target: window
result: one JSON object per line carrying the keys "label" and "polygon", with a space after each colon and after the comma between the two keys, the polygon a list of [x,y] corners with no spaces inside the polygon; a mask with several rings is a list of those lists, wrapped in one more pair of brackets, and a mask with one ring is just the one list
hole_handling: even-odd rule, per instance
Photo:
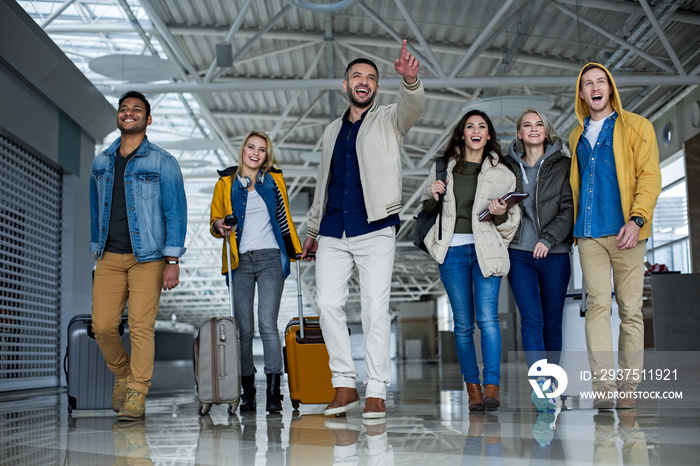
{"label": "window", "polygon": [[690,264],[689,235],[686,182],[683,152],[681,151],[663,162],[661,166],[662,182],[662,191],[655,208],[652,226],[652,235],[647,246],[647,260],[651,263],[658,263],[667,265],[670,270],[689,273],[691,269]]}

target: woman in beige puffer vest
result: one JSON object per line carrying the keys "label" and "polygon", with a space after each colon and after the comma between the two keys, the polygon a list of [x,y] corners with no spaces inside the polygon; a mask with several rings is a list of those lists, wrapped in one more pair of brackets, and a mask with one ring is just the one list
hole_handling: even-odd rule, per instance
{"label": "woman in beige puffer vest", "polygon": [[[501,277],[509,271],[508,246],[516,231],[520,220],[520,210],[517,205],[507,210],[500,198],[515,188],[516,178],[504,162],[493,125],[485,113],[474,110],[467,113],[456,126],[443,156],[447,171],[446,184],[437,179],[433,163],[428,186],[423,195],[424,209],[429,213],[437,212],[439,196],[444,195],[442,210],[442,235],[437,231],[440,221],[430,230],[424,242],[430,253],[439,262],[440,276],[453,309],[455,339],[458,358],[469,396],[469,409],[473,411],[495,410],[500,406],[499,387],[500,381],[501,337],[498,315],[498,299]],[[482,395],[481,381],[473,338],[475,317],[481,333],[481,345],[484,364],[483,377],[485,391]],[[493,220],[478,222],[479,213],[487,208],[494,216]]]}

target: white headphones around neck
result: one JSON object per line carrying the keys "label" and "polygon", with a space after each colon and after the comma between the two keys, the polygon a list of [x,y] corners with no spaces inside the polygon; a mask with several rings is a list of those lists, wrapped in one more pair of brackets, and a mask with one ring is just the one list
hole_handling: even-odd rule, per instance
{"label": "white headphones around neck", "polygon": [[[247,176],[245,176],[237,175],[237,177],[242,186],[242,188],[248,188],[251,184],[252,183],[251,179]],[[256,184],[262,184],[263,182],[264,176],[264,172],[260,171],[258,171],[258,173],[256,177]]]}

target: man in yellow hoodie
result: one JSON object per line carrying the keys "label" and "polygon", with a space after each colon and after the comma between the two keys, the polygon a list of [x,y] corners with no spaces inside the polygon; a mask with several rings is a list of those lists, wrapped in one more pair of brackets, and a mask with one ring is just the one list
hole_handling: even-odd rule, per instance
{"label": "man in yellow hoodie", "polygon": [[[575,110],[579,125],[570,133],[569,142],[572,154],[571,173],[575,218],[574,233],[578,246],[584,282],[588,295],[585,325],[588,357],[593,375],[594,409],[635,408],[635,393],[643,367],[643,338],[642,297],[646,240],[651,234],[652,216],[661,188],[658,148],[653,126],[645,117],[623,110],[613,78],[605,67],[595,62],[583,66],[578,78]],[[609,376],[614,368],[610,315],[612,301],[611,268],[615,294],[621,320],[618,363],[623,375],[620,379]]]}

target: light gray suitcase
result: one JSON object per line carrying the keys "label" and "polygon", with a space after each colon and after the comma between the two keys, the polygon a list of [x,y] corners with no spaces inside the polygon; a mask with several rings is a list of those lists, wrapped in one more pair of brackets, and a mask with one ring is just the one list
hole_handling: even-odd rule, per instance
{"label": "light gray suitcase", "polygon": [[241,389],[239,339],[236,321],[231,317],[214,317],[208,320],[201,325],[198,336],[195,340],[195,374],[200,405],[199,414],[204,415],[208,413],[212,404],[229,404],[228,414],[232,415],[236,410],[240,401]]}
{"label": "light gray suitcase", "polygon": [[228,415],[234,414],[240,402],[241,387],[240,364],[240,347],[238,327],[233,315],[232,277],[229,251],[231,245],[226,241],[227,250],[229,283],[229,296],[231,316],[221,317],[214,317],[202,323],[194,343],[195,376],[200,406],[199,411],[200,416],[206,415],[209,411],[212,404],[229,404]]}
{"label": "light gray suitcase", "polygon": [[[250,453],[251,447],[243,447],[241,437],[242,431],[239,419],[235,415],[229,416],[225,424],[215,424],[209,415],[205,415],[199,419],[199,437],[197,443],[194,465],[240,465],[253,464],[256,462],[245,462],[243,459],[243,449]],[[252,450],[257,450],[254,446]]]}

